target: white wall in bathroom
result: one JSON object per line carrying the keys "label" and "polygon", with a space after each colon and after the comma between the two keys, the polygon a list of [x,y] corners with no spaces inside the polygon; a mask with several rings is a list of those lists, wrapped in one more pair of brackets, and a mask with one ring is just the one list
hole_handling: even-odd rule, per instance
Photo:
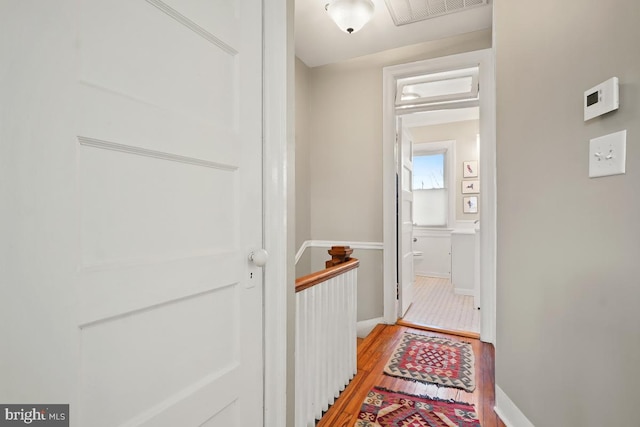
{"label": "white wall in bathroom", "polygon": [[414,230],[414,239],[417,239],[413,244],[414,251],[422,252],[422,257],[414,257],[414,268],[415,274],[424,276],[435,277],[450,278],[451,266],[451,230],[442,229],[444,230],[425,229],[416,227]]}

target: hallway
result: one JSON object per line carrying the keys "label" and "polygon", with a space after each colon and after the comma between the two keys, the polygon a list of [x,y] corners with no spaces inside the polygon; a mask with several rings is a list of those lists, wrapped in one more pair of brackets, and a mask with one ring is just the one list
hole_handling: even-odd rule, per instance
{"label": "hallway", "polygon": [[483,427],[506,427],[493,411],[495,397],[494,386],[494,349],[492,345],[483,343],[476,339],[465,338],[460,340],[472,343],[475,360],[476,389],[471,393],[456,389],[394,378],[383,374],[383,369],[397,342],[401,339],[404,331],[433,336],[440,336],[456,340],[461,338],[442,334],[421,331],[396,325],[379,325],[358,345],[358,373],[336,401],[329,409],[317,425],[317,427],[352,427],[357,419],[361,405],[371,387],[378,386],[406,393],[467,402],[475,405],[476,412]]}

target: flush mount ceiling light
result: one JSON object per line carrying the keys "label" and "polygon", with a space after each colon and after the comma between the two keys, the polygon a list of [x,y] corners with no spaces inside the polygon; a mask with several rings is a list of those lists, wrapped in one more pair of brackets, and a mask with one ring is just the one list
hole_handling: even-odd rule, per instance
{"label": "flush mount ceiling light", "polygon": [[326,11],[340,29],[350,34],[359,31],[371,18],[374,11],[374,3],[370,0],[335,0],[325,5]]}

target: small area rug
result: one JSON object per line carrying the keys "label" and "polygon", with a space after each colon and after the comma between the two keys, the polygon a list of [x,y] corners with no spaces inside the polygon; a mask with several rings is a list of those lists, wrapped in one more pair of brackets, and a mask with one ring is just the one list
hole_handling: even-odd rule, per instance
{"label": "small area rug", "polygon": [[361,407],[358,419],[353,427],[481,427],[473,405],[457,402],[436,400],[397,392],[392,392],[375,386],[369,393]]}
{"label": "small area rug", "polygon": [[421,335],[406,332],[394,350],[384,369],[384,373],[391,376],[422,382],[432,383],[449,387],[458,388],[470,392],[475,389],[474,356],[471,344],[437,337]]}

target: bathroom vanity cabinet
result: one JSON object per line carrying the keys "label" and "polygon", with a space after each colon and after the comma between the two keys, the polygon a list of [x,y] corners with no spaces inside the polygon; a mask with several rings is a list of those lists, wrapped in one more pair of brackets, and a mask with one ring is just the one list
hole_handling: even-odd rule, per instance
{"label": "bathroom vanity cabinet", "polygon": [[477,237],[475,229],[452,230],[451,237],[451,279],[456,294],[475,296],[476,280],[477,247],[476,242]]}

